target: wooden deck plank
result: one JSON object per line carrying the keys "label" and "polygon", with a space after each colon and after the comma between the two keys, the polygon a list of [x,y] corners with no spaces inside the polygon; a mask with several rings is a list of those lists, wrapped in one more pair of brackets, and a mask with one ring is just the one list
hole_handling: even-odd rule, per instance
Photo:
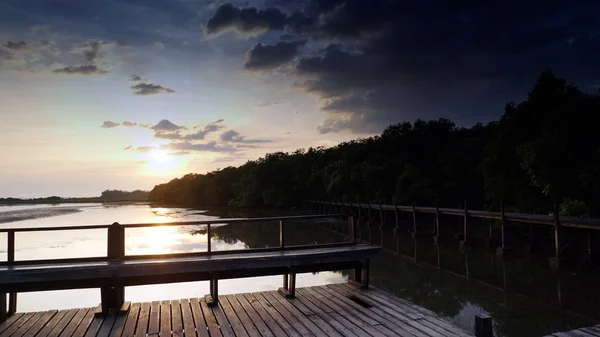
{"label": "wooden deck plank", "polygon": [[301,315],[305,317],[319,328],[326,336],[339,337],[343,337],[331,325],[327,324],[327,322],[317,315],[300,301],[289,300],[280,296],[278,292],[271,292],[274,297],[279,299],[279,301],[287,303],[293,307],[298,313],[298,315]]}
{"label": "wooden deck plank", "polygon": [[126,323],[126,321],[128,317],[127,315],[120,315],[118,316],[117,316],[113,325],[112,328],[107,336],[110,337],[119,337],[122,335],[123,329]]}
{"label": "wooden deck plank", "polygon": [[260,303],[252,294],[247,293],[242,295],[246,300],[252,307],[269,328],[276,336],[288,336],[286,329],[280,326],[276,321]]}
{"label": "wooden deck plank", "polygon": [[102,324],[96,336],[99,337],[109,337],[111,331],[116,321],[117,316],[107,316],[102,323]]}
{"label": "wooden deck plank", "polygon": [[[270,295],[262,292],[253,293],[257,299],[260,297],[265,301],[264,303],[268,305],[275,310],[282,317],[287,320],[290,325],[302,336],[315,336],[312,331],[311,331],[295,316],[286,309],[283,306],[280,302],[275,299]],[[262,304],[263,300],[260,300]]]}
{"label": "wooden deck plank", "polygon": [[223,336],[219,328],[218,323],[214,314],[204,298],[200,298],[199,303],[203,314],[208,327],[208,330],[211,337]]}
{"label": "wooden deck plank", "polygon": [[[133,304],[126,315],[94,318],[95,309],[89,308],[20,314],[0,327],[4,329],[0,336],[21,337],[74,337],[78,336],[95,337],[168,337],[172,335],[178,337],[257,337],[261,336],[314,337],[328,336],[339,337],[463,337],[472,335],[452,325],[433,313],[409,303],[383,291],[364,290],[345,284],[332,284],[297,289],[296,299],[288,299],[275,291],[268,291],[231,295],[222,295],[218,306],[210,308],[204,298],[147,302]],[[600,337],[596,326],[571,331],[555,333],[553,337]]]}
{"label": "wooden deck plank", "polygon": [[329,325],[333,327],[338,333],[344,336],[351,336],[356,337],[357,335],[348,329],[327,313],[322,310],[311,301],[309,299],[304,293],[300,292],[301,289],[297,289],[296,296],[296,301],[293,301],[294,305],[301,303],[312,311],[313,311],[315,315],[319,317],[323,320]]}
{"label": "wooden deck plank", "polygon": [[399,297],[375,287],[371,287],[373,291],[365,293],[378,296],[387,303],[394,304],[398,307],[400,311],[404,311],[407,313],[413,313],[416,315],[421,315],[426,321],[430,322],[447,331],[459,336],[471,335],[470,333],[454,325],[442,317],[427,309],[416,305]]}
{"label": "wooden deck plank", "polygon": [[59,310],[52,318],[40,331],[36,336],[37,337],[44,337],[49,336],[49,335],[54,328],[66,314],[67,314],[68,310]]}
{"label": "wooden deck plank", "polygon": [[62,337],[69,337],[73,336],[79,325],[87,314],[90,309],[88,308],[81,308],[71,320],[70,322],[61,333],[59,336]]}
{"label": "wooden deck plank", "polygon": [[175,337],[184,337],[184,332],[183,321],[181,311],[181,304],[179,300],[171,300],[171,325],[172,335]]}
{"label": "wooden deck plank", "polygon": [[13,324],[20,319],[23,315],[23,313],[16,313],[8,318],[5,322],[1,323],[0,324],[0,333],[4,332],[6,330]]}
{"label": "wooden deck plank", "polygon": [[58,312],[58,310],[50,310],[45,312],[41,319],[38,320],[26,333],[21,336],[23,337],[33,337],[37,335],[45,326]]}
{"label": "wooden deck plank", "polygon": [[231,295],[225,295],[220,297],[225,300],[231,307],[236,314],[248,335],[250,337],[260,337],[261,335],[259,331],[248,315],[242,306],[237,299],[236,299]]}
{"label": "wooden deck plank", "polygon": [[[363,329],[359,326],[342,315],[337,311],[328,308],[328,315],[354,334],[360,337],[369,337],[370,335]],[[315,305],[321,308],[327,307],[314,293],[311,289],[303,288],[302,293],[305,297]]]}
{"label": "wooden deck plank", "polygon": [[183,326],[185,337],[197,337],[195,325],[193,316],[190,305],[190,299],[181,299],[180,302]]}
{"label": "wooden deck plank", "polygon": [[12,322],[12,324],[0,334],[0,337],[8,337],[15,333],[21,326],[25,324],[33,317],[34,313],[26,313],[20,316],[19,317],[19,318]]}
{"label": "wooden deck plank", "polygon": [[37,312],[26,322],[19,327],[12,335],[12,337],[20,337],[26,333],[37,321],[43,317],[44,313],[45,312]]}
{"label": "wooden deck plank", "polygon": [[151,307],[149,316],[148,321],[148,326],[147,335],[150,336],[158,336],[158,335],[160,331],[160,302],[158,301],[154,301],[152,302],[151,303]]}
{"label": "wooden deck plank", "polygon": [[363,307],[363,306],[353,301],[349,298],[327,287],[323,287],[332,298],[337,298],[338,301],[342,302],[356,310],[357,314],[362,316],[363,320],[368,319],[376,324],[371,325],[386,336],[403,336],[407,337],[413,335],[395,324],[393,320],[391,322],[390,320],[378,315],[376,312],[377,309]]}
{"label": "wooden deck plank", "polygon": [[221,307],[222,306],[216,305],[218,306],[212,307],[213,314],[216,316],[217,322],[224,337],[235,337],[235,335],[230,323],[228,319],[224,313]]}
{"label": "wooden deck plank", "polygon": [[95,312],[95,308],[87,308],[88,310],[86,314],[75,331],[74,330],[73,336],[76,337],[84,336],[92,323],[94,319]]}
{"label": "wooden deck plank", "polygon": [[48,336],[51,337],[58,337],[69,324],[71,321],[77,314],[80,310],[80,309],[71,309],[69,310],[68,310],[64,317],[57,323],[49,334]]}
{"label": "wooden deck plank", "polygon": [[383,337],[395,335],[392,331],[386,328],[385,334],[379,329],[373,327],[380,324],[368,316],[361,313],[354,307],[340,300],[328,292],[327,288],[322,286],[318,287],[309,287],[319,298],[323,303],[334,304],[340,308],[342,313],[347,313],[346,317],[352,321],[356,325],[367,332],[370,335],[376,337]]}
{"label": "wooden deck plank", "polygon": [[93,318],[86,332],[85,337],[96,337],[104,321],[104,317],[93,317]]}
{"label": "wooden deck plank", "polygon": [[136,326],[138,321],[141,306],[140,302],[131,304],[129,312],[128,312],[125,324],[120,334],[116,332],[112,334],[116,337],[130,337],[135,335]]}
{"label": "wooden deck plank", "polygon": [[140,310],[139,315],[137,321],[137,325],[135,331],[135,336],[146,336],[146,335],[148,331],[149,320],[151,309],[151,303],[142,303],[140,307]]}
{"label": "wooden deck plank", "polygon": [[300,337],[301,335],[279,312],[258,293],[254,293],[250,294],[245,294],[250,303],[257,307],[260,305],[284,331],[288,336],[293,337]]}
{"label": "wooden deck plank", "polygon": [[[284,317],[294,317],[308,329],[316,336],[321,336],[327,333],[317,325],[296,308],[293,305],[289,300],[277,292],[273,291],[268,291],[263,293],[264,296],[269,298],[270,302],[277,307],[277,305],[273,302],[278,302],[281,306],[283,311],[280,311]],[[335,331],[333,328],[331,331]]]}
{"label": "wooden deck plank", "polygon": [[236,336],[241,337],[250,337],[243,325],[240,319],[225,296],[219,296],[219,303],[224,312],[227,317]]}
{"label": "wooden deck plank", "polygon": [[270,337],[274,337],[276,332],[272,332],[266,322],[259,315],[253,307],[242,294],[235,294],[232,298],[236,299],[240,304],[243,308],[262,336]]}
{"label": "wooden deck plank", "polygon": [[[405,330],[411,334],[424,337],[429,336],[434,336],[436,337],[442,335],[428,327],[421,324],[420,325],[421,321],[414,321],[413,319],[400,315],[395,311],[385,306],[381,305],[376,305],[373,311],[376,312],[383,317],[396,321],[396,324],[401,326]],[[373,301],[364,295],[364,293],[352,292],[351,294],[355,296],[359,299],[368,303]]]}
{"label": "wooden deck plank", "polygon": [[[378,296],[372,291],[364,291],[359,294],[376,301],[382,310],[387,310],[384,308],[389,308],[395,312],[397,317],[403,317],[400,319],[407,321],[419,321],[419,325],[423,328],[420,329],[428,334],[432,334],[428,329],[432,330],[436,333],[444,336],[455,337],[468,336],[467,332],[459,328],[456,328],[445,322],[440,317],[432,317],[432,315],[424,315],[424,312],[415,311],[408,307],[404,306],[399,306],[394,300],[393,296]],[[345,285],[348,287],[353,287],[349,285]]]}
{"label": "wooden deck plank", "polygon": [[[372,318],[378,320],[381,324],[391,328],[390,326],[397,327],[394,331],[404,336],[414,336],[425,337],[430,336],[421,331],[408,324],[404,321],[398,319],[387,312],[380,309],[378,305],[374,303],[374,307],[370,308],[368,312],[375,314],[377,316],[372,316]],[[363,296],[359,293],[351,292],[347,292],[342,288],[335,288],[343,294],[356,296],[359,299],[367,303],[373,303],[371,300]]]}
{"label": "wooden deck plank", "polygon": [[472,334],[454,325],[447,320],[430,310],[419,306],[395,295],[375,287],[371,287],[372,292],[368,293],[379,297],[386,302],[395,304],[397,306],[408,313],[413,313],[417,315],[422,315],[426,321],[428,321],[442,328],[459,336],[471,335]]}
{"label": "wooden deck plank", "polygon": [[171,305],[170,301],[166,300],[162,300],[160,306],[160,335],[161,337],[166,336],[170,336],[171,334]]}
{"label": "wooden deck plank", "polygon": [[586,328],[580,328],[579,330],[592,336],[600,336],[600,332],[593,329],[589,327],[584,327]]}
{"label": "wooden deck plank", "polygon": [[209,337],[209,334],[207,324],[205,320],[204,315],[200,306],[199,299],[197,298],[190,299],[190,303],[195,323],[196,331],[199,337]]}

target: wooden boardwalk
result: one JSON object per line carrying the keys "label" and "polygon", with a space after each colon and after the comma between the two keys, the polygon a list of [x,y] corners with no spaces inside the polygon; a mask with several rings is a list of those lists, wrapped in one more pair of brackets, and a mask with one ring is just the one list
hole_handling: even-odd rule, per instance
{"label": "wooden boardwalk", "polygon": [[600,325],[595,325],[597,326],[593,326],[581,328],[564,332],[557,332],[547,336],[545,337],[599,337],[600,335]]}
{"label": "wooden boardwalk", "polygon": [[472,334],[457,327],[428,310],[373,287],[368,290],[361,290],[348,284],[332,284],[297,289],[296,299],[287,299],[275,291],[270,291],[220,296],[219,305],[211,309],[203,298],[198,298],[147,303],[132,303],[128,315],[94,318],[95,308],[90,308],[27,313],[17,313],[0,325],[0,337],[86,336],[158,337],[171,336],[187,337],[230,336],[315,336],[358,337],[413,336],[425,337],[442,336],[453,337],[472,336]]}

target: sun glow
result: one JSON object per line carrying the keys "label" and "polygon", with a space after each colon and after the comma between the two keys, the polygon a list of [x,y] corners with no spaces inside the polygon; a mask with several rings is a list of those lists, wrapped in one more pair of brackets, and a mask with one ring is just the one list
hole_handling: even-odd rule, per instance
{"label": "sun glow", "polygon": [[167,151],[161,150],[157,148],[148,152],[146,161],[148,169],[152,174],[157,175],[166,175],[173,174],[177,173],[179,167],[181,163],[181,158],[173,155]]}

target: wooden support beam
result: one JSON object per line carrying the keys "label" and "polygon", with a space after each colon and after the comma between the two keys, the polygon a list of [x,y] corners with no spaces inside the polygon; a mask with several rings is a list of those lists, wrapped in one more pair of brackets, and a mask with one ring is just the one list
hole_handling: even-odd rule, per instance
{"label": "wooden support beam", "polygon": [[219,302],[218,293],[218,279],[216,276],[212,275],[212,277],[209,282],[210,282],[210,294],[206,296],[205,297],[208,306],[211,307],[215,307],[217,306]]}
{"label": "wooden support beam", "polygon": [[7,306],[7,294],[5,293],[0,292],[0,323],[4,322],[7,318],[8,317]]}
{"label": "wooden support beam", "polygon": [[17,293],[9,293],[8,302],[8,308],[7,315],[10,316],[11,316],[17,312]]}
{"label": "wooden support beam", "polygon": [[284,274],[283,277],[283,287],[282,287],[278,289],[278,293],[279,293],[283,296],[290,299],[295,298],[296,278],[296,272],[290,269],[290,273],[288,274]]}
{"label": "wooden support beam", "polygon": [[440,234],[439,225],[440,227],[439,210],[438,199],[435,199],[435,205],[434,203],[435,209],[435,224],[436,228],[435,230],[434,243],[437,245],[439,242],[440,238]]}
{"label": "wooden support beam", "polygon": [[349,283],[360,288],[364,290],[368,289],[369,285],[370,271],[370,260],[366,258],[362,263],[361,267],[355,268],[352,276],[349,280]]}
{"label": "wooden support beam", "polygon": [[[14,264],[15,260],[15,232],[10,230],[7,234],[7,263],[10,265]],[[17,307],[17,293],[8,293],[8,310],[6,313],[7,317],[12,315],[16,313]],[[0,322],[2,321],[0,318]]]}

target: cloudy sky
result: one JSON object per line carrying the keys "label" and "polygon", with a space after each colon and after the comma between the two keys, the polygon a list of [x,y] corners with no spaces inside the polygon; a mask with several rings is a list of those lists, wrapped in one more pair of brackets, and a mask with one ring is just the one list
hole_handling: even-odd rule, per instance
{"label": "cloudy sky", "polygon": [[332,145],[340,141],[379,133],[390,123],[445,117],[465,126],[498,118],[506,102],[522,100],[536,77],[548,67],[587,91],[596,91],[600,82],[600,1],[502,0],[479,1],[309,0],[215,1],[183,0],[0,0],[0,196],[93,196],[108,188],[147,189],[180,175],[237,165],[271,152]]}

